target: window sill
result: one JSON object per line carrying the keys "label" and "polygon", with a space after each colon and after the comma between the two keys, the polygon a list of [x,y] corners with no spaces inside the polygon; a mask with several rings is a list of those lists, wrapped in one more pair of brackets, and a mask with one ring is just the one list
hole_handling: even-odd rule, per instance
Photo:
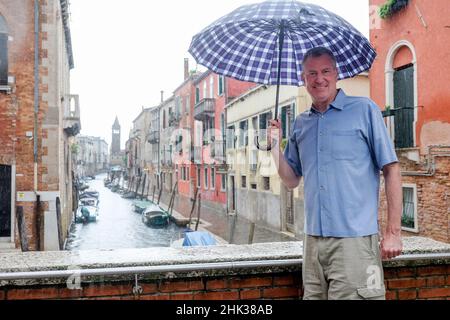
{"label": "window sill", "polygon": [[407,232],[414,233],[418,234],[419,232],[418,228],[413,228],[401,227],[401,230]]}
{"label": "window sill", "polygon": [[0,92],[3,92],[7,94],[11,94],[12,90],[12,87],[7,85],[6,86],[4,85],[0,85]]}

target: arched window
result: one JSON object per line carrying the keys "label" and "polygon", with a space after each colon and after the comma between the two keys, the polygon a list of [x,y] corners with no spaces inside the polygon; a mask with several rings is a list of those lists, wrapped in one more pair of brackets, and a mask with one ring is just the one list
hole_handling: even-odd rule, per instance
{"label": "arched window", "polygon": [[0,13],[0,86],[7,86],[8,84],[8,30],[7,26],[6,21],[2,15]]}

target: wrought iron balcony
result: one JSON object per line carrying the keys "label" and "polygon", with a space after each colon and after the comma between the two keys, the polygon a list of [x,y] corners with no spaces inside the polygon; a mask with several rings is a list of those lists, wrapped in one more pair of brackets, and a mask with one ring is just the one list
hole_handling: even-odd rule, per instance
{"label": "wrought iron balcony", "polygon": [[195,120],[202,121],[209,117],[213,117],[215,113],[215,99],[209,98],[205,98],[196,104],[194,110],[194,116]]}
{"label": "wrought iron balcony", "polygon": [[79,97],[78,95],[69,95],[62,99],[62,102],[64,107],[63,126],[64,130],[68,135],[72,136],[76,136],[80,132],[81,128],[80,114]]}
{"label": "wrought iron balcony", "polygon": [[150,132],[147,136],[147,141],[151,144],[157,144],[159,141],[159,131],[153,130],[155,131],[150,131]]}

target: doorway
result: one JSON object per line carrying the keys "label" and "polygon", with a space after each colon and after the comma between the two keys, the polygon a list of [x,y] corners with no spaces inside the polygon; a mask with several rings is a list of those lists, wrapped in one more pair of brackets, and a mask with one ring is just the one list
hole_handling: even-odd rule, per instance
{"label": "doorway", "polygon": [[0,165],[0,240],[10,241],[11,235],[11,166],[4,165]]}
{"label": "doorway", "polygon": [[236,212],[236,197],[235,180],[235,176],[230,176],[231,190],[231,210],[232,212]]}

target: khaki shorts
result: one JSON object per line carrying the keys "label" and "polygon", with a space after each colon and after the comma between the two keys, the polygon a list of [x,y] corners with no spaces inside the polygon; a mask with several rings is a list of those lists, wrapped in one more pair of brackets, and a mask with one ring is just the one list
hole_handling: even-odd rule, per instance
{"label": "khaki shorts", "polygon": [[384,278],[379,245],[378,235],[372,235],[358,238],[329,238],[310,236],[305,236],[303,251],[303,271],[304,300],[364,300],[368,299],[379,300],[385,300],[385,293]]}

